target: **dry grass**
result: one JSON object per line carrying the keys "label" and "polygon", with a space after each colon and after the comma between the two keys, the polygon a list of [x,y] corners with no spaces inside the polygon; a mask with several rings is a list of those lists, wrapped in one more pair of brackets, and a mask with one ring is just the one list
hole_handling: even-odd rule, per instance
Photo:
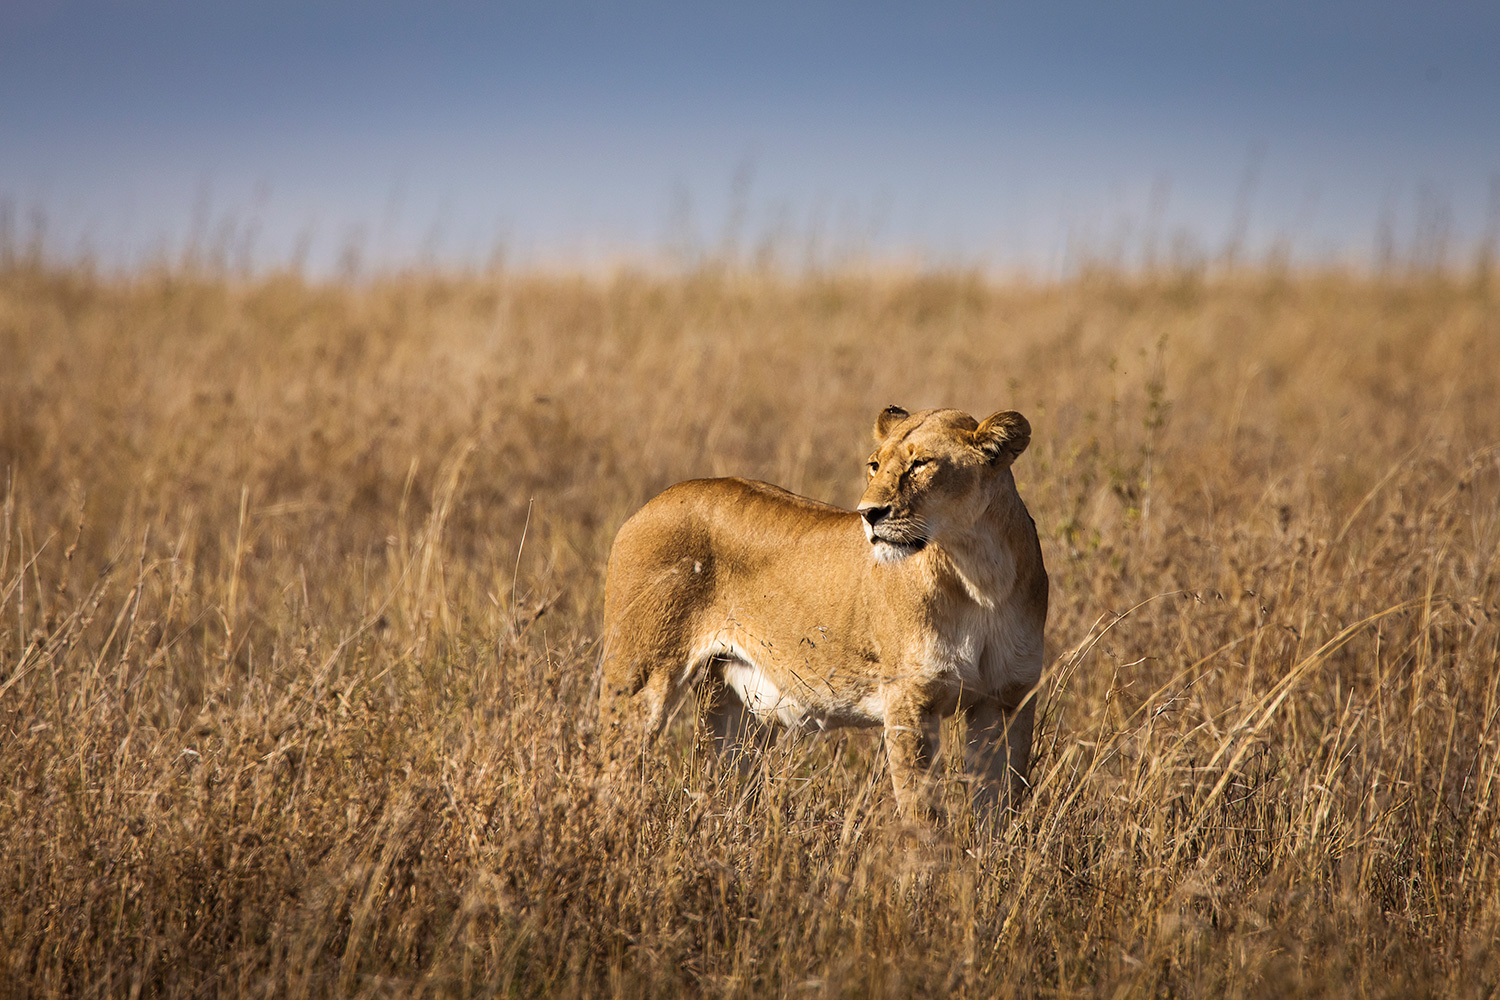
{"label": "dry grass", "polygon": [[[774,277],[707,271],[687,277],[412,276],[359,286],[156,273],[113,279],[11,261],[0,277],[0,992],[26,996],[350,995],[1059,996],[1494,995],[1500,971],[1500,288],[1478,280],[1252,273],[1229,277],[1088,275],[1055,287],[994,286],[965,275]],[[1052,651],[1034,794],[1002,833],[978,831],[960,807],[935,836],[900,827],[873,737],[855,734],[791,748],[747,782],[701,766],[682,727],[628,788],[600,783],[588,729],[605,556],[614,530],[633,508],[674,479],[734,472],[852,504],[874,412],[888,402],[1027,412],[1036,434],[1016,473],[1041,530],[1053,580]]]}

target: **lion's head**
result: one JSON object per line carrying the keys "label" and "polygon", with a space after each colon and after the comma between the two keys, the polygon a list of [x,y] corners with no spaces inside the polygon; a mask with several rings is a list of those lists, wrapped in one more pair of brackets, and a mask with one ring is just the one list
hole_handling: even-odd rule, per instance
{"label": "lion's head", "polygon": [[1011,480],[1000,474],[1029,446],[1031,425],[1018,411],[1001,411],[978,423],[967,413],[951,409],[925,410],[912,415],[899,406],[889,406],[880,413],[873,428],[877,446],[868,463],[869,482],[857,508],[877,560],[896,561],[922,550],[930,541],[969,530],[989,506],[995,490]]}

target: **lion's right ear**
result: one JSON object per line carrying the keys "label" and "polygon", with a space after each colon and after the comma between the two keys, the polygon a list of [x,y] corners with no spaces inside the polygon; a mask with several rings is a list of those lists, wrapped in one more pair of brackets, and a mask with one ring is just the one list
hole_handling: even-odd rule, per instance
{"label": "lion's right ear", "polygon": [[908,411],[898,405],[889,405],[881,411],[876,420],[873,430],[874,439],[878,442],[884,441],[897,424],[909,417]]}
{"label": "lion's right ear", "polygon": [[1015,411],[1000,411],[985,419],[973,433],[975,445],[993,462],[1004,462],[1007,466],[1028,447],[1031,435],[1031,426],[1023,415]]}

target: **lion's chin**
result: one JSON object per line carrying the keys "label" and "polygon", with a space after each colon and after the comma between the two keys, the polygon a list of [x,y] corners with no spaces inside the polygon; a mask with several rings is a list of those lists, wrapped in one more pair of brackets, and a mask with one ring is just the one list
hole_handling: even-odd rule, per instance
{"label": "lion's chin", "polygon": [[921,551],[927,544],[925,539],[909,542],[900,542],[892,541],[881,538],[876,538],[871,541],[875,559],[878,563],[887,564],[899,562]]}

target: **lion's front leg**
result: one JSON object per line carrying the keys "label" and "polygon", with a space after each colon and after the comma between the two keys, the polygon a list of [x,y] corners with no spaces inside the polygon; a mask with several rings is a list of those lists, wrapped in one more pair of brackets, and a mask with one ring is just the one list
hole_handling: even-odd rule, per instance
{"label": "lion's front leg", "polygon": [[898,807],[904,817],[930,822],[936,818],[933,796],[934,777],[932,770],[939,746],[941,717],[922,700],[909,693],[903,692],[888,696],[884,716],[884,740]]}
{"label": "lion's front leg", "polygon": [[1014,807],[1028,786],[1027,780],[1033,731],[1034,699],[1024,697],[1020,706],[1007,706],[1000,698],[987,698],[966,709],[967,727],[965,764],[976,785],[974,800],[977,809],[993,809],[998,802],[1002,810]]}

